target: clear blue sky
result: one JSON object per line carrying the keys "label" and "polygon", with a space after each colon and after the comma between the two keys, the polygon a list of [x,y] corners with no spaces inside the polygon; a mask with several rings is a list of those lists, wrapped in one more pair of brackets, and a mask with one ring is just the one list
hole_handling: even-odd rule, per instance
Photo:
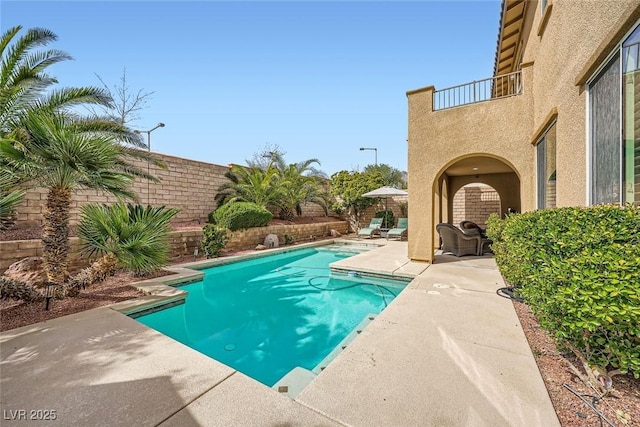
{"label": "clear blue sky", "polygon": [[49,28],[60,37],[51,47],[69,52],[75,59],[49,68],[63,86],[99,85],[95,72],[111,86],[117,83],[125,67],[130,88],[156,92],[134,127],[146,130],[163,121],[167,127],[152,132],[152,151],[219,164],[243,163],[268,143],[282,147],[289,163],[317,157],[327,175],[342,170],[360,170],[374,161],[374,151],[359,151],[359,147],[377,147],[378,161],[406,171],[407,165],[407,91],[430,85],[442,88],[492,76],[500,13],[500,1],[414,1],[410,2],[320,1],[255,2],[83,1],[0,1],[0,22],[3,32],[14,25]]}

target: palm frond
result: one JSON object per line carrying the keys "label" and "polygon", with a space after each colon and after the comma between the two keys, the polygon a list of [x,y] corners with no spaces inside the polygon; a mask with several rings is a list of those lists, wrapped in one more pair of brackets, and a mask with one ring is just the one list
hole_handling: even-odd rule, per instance
{"label": "palm frond", "polygon": [[116,256],[121,265],[137,274],[143,274],[157,269],[168,262],[170,220],[180,211],[176,209],[168,209],[164,207],[153,207],[118,203],[110,206],[90,204],[82,207],[78,227],[78,234],[81,239],[83,253],[90,255],[112,253]]}

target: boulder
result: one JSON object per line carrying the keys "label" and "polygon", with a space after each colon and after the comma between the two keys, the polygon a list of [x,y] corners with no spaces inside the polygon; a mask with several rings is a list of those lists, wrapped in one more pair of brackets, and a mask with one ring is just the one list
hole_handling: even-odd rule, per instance
{"label": "boulder", "polygon": [[265,238],[264,242],[264,246],[270,248],[275,248],[279,247],[279,240],[277,235],[273,234],[268,234]]}
{"label": "boulder", "polygon": [[44,262],[42,257],[29,257],[13,263],[5,272],[4,275],[6,278],[16,280],[25,283],[25,284],[41,288],[45,286],[48,282],[48,278],[44,270]]}
{"label": "boulder", "polygon": [[266,248],[266,246],[260,244],[256,246],[255,250],[265,250]]}
{"label": "boulder", "polygon": [[334,229],[331,229],[330,232],[330,236],[333,237],[339,237],[341,236],[341,232],[340,234],[337,230]]}

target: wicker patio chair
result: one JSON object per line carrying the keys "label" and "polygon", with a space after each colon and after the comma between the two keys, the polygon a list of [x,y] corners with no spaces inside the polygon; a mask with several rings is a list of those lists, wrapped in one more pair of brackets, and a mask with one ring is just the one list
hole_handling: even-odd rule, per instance
{"label": "wicker patio chair", "polygon": [[471,235],[468,235],[458,228],[448,223],[439,223],[436,227],[442,242],[441,249],[443,253],[449,252],[458,257],[466,255],[479,255],[482,249],[482,238],[479,233]]}
{"label": "wicker patio chair", "polygon": [[471,221],[462,221],[459,226],[459,227],[464,234],[472,236],[479,234],[482,240],[481,242],[480,249],[477,255],[481,256],[487,253],[493,253],[491,249],[491,244],[494,242],[486,236],[486,230],[482,228],[475,223]]}

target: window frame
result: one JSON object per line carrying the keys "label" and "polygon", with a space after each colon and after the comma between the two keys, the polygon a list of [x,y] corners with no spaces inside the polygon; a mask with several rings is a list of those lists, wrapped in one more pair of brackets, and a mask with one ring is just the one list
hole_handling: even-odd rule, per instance
{"label": "window frame", "polygon": [[[545,209],[550,207],[547,204],[547,199],[548,181],[546,175],[547,157],[548,151],[547,136],[550,130],[556,125],[556,142],[554,155],[556,164],[556,184],[557,182],[557,114],[552,116],[552,120],[548,121],[544,129],[539,135],[534,145],[536,149],[536,209]],[[557,183],[556,186],[556,193],[554,207],[557,206]],[[543,151],[542,166],[541,164],[540,151]],[[544,145],[542,150],[539,148],[543,143]],[[541,168],[543,169],[541,174]]]}
{"label": "window frame", "polygon": [[586,108],[586,171],[587,185],[586,187],[587,205],[591,206],[595,204],[594,199],[594,193],[593,154],[594,156],[593,144],[591,97],[591,86],[601,75],[604,70],[618,57],[619,61],[618,72],[620,79],[618,90],[618,107],[620,113],[618,117],[618,129],[619,157],[618,172],[619,178],[618,199],[616,203],[622,204],[624,199],[625,183],[624,169],[623,122],[623,74],[624,70],[623,51],[623,44],[640,26],[640,19],[618,40],[613,49],[585,82],[586,98],[585,96]]}

